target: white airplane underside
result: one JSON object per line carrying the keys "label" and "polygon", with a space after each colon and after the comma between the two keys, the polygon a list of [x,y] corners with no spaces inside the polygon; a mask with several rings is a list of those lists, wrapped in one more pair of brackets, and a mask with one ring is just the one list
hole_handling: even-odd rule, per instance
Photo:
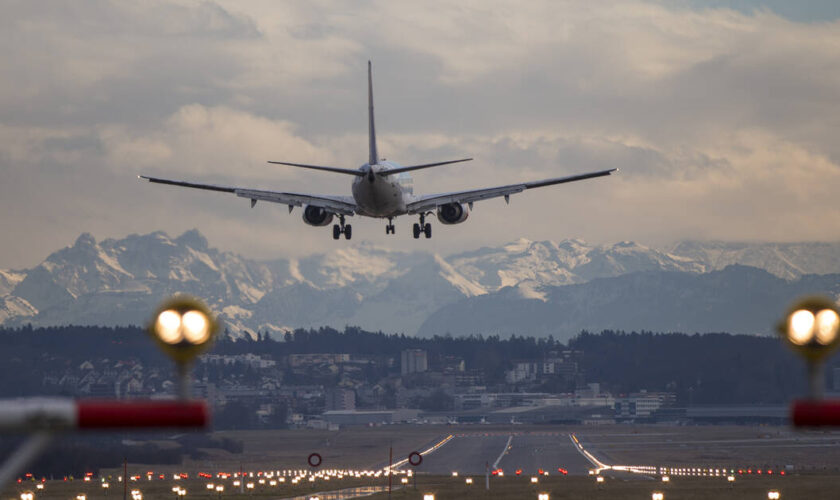
{"label": "white airplane underside", "polygon": [[352,234],[352,226],[345,222],[345,217],[354,215],[388,219],[386,234],[394,234],[393,217],[405,215],[417,215],[420,222],[413,224],[413,235],[416,240],[422,234],[427,238],[431,238],[431,224],[425,221],[426,215],[435,214],[442,224],[457,224],[466,221],[474,202],[503,196],[507,202],[510,196],[529,189],[610,175],[615,169],[604,170],[569,176],[471,190],[416,196],[413,191],[413,182],[409,171],[468,161],[472,158],[409,166],[404,166],[379,158],[377,148],[374,121],[371,65],[368,61],[369,119],[369,161],[356,169],[272,161],[268,163],[346,174],[354,177],[351,188],[352,196],[325,195],[272,191],[199,183],[144,176],[138,177],[156,183],[229,193],[250,200],[252,208],[259,200],[288,205],[290,213],[294,207],[303,207],[303,221],[311,226],[327,226],[338,216],[338,223],[333,225],[333,237],[338,240],[342,234],[349,240]]}

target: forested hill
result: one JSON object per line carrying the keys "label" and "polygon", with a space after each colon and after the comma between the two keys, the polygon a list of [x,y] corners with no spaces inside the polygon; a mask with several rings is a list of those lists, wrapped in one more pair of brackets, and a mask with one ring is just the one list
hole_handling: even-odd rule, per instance
{"label": "forested hill", "polygon": [[[502,384],[506,370],[517,360],[541,360],[552,351],[571,349],[584,351],[582,371],[586,382],[600,382],[604,389],[617,394],[633,392],[641,389],[674,391],[682,404],[779,403],[804,392],[804,366],[777,338],[725,334],[631,333],[608,331],[597,333],[582,332],[565,345],[551,338],[481,336],[418,338],[346,327],[343,332],[328,328],[298,331],[278,341],[259,334],[257,340],[226,339],[216,343],[211,352],[218,354],[256,353],[280,360],[286,355],[300,353],[343,353],[392,358],[392,372],[399,374],[400,350],[423,349],[427,351],[431,370],[446,356],[464,359],[465,369],[482,371],[488,384]],[[0,356],[0,396],[37,395],[44,373],[94,359],[124,360],[134,359],[150,366],[159,366],[168,370],[170,363],[154,347],[144,330],[135,327],[115,328],[68,326],[68,327],[0,329],[0,341],[4,347]],[[829,369],[840,364],[836,355],[829,363]]]}

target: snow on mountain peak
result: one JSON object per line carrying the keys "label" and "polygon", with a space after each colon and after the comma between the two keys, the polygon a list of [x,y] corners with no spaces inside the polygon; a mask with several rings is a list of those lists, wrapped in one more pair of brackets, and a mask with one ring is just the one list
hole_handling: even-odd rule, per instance
{"label": "snow on mountain peak", "polygon": [[520,253],[525,251],[532,245],[532,241],[525,238],[520,238],[515,241],[507,244],[503,247],[506,252],[511,253]]}
{"label": "snow on mountain peak", "polygon": [[468,297],[487,294],[487,290],[478,284],[472,281],[460,274],[448,263],[439,255],[435,253],[434,258],[435,262],[441,267],[440,275],[456,288],[463,294]]}
{"label": "snow on mountain peak", "polygon": [[204,251],[208,249],[209,245],[207,240],[196,228],[183,233],[174,240],[176,244],[189,247],[195,250]]}
{"label": "snow on mountain peak", "polygon": [[85,232],[80,235],[75,242],[73,246],[76,247],[96,247],[96,241],[94,237],[89,233]]}
{"label": "snow on mountain peak", "polygon": [[676,271],[698,273],[737,263],[763,268],[783,278],[792,279],[804,273],[826,274],[840,271],[840,243],[762,244],[739,244],[686,242],[666,252],[629,241],[608,245],[591,245],[582,240],[537,241],[521,238],[496,247],[486,247],[444,257],[429,253],[396,251],[369,244],[338,245],[327,252],[294,259],[258,262],[212,248],[200,232],[192,229],[173,239],[161,232],[97,241],[88,233],[80,235],[73,246],[56,251],[34,269],[0,272],[0,324],[15,325],[30,321],[37,325],[60,324],[140,324],[161,299],[176,292],[200,296],[217,310],[232,332],[269,328],[273,331],[297,327],[355,324],[366,328],[409,332],[440,308],[455,301],[501,291],[522,297],[550,302],[551,288],[640,271]]}

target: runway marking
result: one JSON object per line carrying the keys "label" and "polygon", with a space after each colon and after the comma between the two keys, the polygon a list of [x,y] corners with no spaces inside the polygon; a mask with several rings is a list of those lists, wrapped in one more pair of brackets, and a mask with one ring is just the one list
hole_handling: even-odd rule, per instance
{"label": "runway marking", "polygon": [[[451,434],[439,442],[427,449],[419,453],[421,456],[425,456],[434,452],[454,438],[454,435]],[[393,464],[390,469],[392,470],[397,470],[408,462],[408,457],[407,457]],[[383,470],[387,472],[390,468],[386,467]]]}
{"label": "runway marking", "polygon": [[582,445],[574,434],[569,434],[570,441],[571,441],[577,451],[593,465],[597,467],[598,471],[611,468],[612,467],[600,461],[596,458],[590,453],[584,449]]}
{"label": "runway marking", "polygon": [[503,450],[496,460],[493,464],[492,469],[494,470],[498,468],[498,465],[509,448],[513,438],[513,435],[510,435],[506,444]]}

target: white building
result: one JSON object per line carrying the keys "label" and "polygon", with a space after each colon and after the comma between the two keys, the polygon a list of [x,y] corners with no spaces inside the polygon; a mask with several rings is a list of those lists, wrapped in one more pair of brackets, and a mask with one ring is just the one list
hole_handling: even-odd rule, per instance
{"label": "white building", "polygon": [[410,349],[401,351],[401,374],[404,375],[415,373],[422,373],[428,371],[428,365],[427,354],[425,350],[415,349]]}

